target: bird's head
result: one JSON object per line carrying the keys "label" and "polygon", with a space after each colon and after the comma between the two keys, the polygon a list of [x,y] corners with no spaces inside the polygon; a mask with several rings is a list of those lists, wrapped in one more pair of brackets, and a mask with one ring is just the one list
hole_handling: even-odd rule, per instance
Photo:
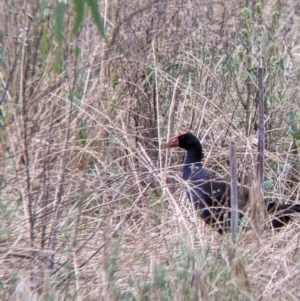
{"label": "bird's head", "polygon": [[181,133],[177,136],[173,138],[166,144],[166,148],[170,148],[179,147],[185,149],[186,151],[193,150],[197,150],[202,152],[202,147],[200,142],[198,138],[193,134],[188,131],[187,132],[183,132]]}

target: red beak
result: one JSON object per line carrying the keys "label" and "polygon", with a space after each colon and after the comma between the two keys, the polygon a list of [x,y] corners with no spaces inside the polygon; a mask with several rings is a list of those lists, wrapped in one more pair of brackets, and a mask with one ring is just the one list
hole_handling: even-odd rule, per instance
{"label": "red beak", "polygon": [[179,147],[179,143],[178,136],[175,137],[170,140],[169,141],[166,145],[166,149],[167,148]]}
{"label": "red beak", "polygon": [[188,132],[181,132],[179,135],[173,138],[167,142],[166,147],[166,148],[170,148],[179,147],[179,139],[177,139],[181,136],[185,135]]}

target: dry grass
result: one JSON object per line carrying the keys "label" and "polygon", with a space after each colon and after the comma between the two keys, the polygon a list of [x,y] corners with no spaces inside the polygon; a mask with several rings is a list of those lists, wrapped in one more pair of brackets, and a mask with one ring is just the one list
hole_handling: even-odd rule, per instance
{"label": "dry grass", "polygon": [[[181,174],[183,151],[165,151],[164,145],[168,138],[179,131],[189,129],[201,137],[205,153],[205,167],[229,179],[228,146],[233,140],[237,146],[240,181],[250,187],[258,153],[252,142],[256,134],[257,112],[256,72],[259,60],[264,60],[267,111],[266,196],[281,201],[298,201],[300,173],[298,152],[299,142],[298,126],[299,114],[299,32],[300,20],[299,5],[292,1],[263,1],[262,18],[255,1],[247,1],[254,17],[246,18],[247,12],[240,1],[112,1],[100,6],[109,42],[105,43],[97,31],[90,13],[86,13],[78,40],[71,33],[74,17],[72,5],[66,7],[63,57],[58,57],[54,26],[55,1],[49,1],[46,7],[33,1],[1,2],[0,48],[1,70],[1,138],[0,259],[0,299],[9,300],[298,300],[300,296],[299,218],[278,233],[266,229],[259,241],[251,230],[240,234],[238,245],[232,246],[227,237],[222,238],[203,224],[186,200]],[[277,23],[271,21],[276,9],[281,13]],[[260,32],[262,23],[267,30]],[[60,73],[56,60],[60,60]]]}

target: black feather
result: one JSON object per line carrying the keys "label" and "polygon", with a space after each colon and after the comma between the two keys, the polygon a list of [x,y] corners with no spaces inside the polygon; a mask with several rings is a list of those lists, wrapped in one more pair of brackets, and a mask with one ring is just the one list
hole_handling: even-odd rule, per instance
{"label": "black feather", "polygon": [[[202,145],[196,136],[189,132],[185,132],[180,134],[172,139],[167,144],[166,148],[177,147],[185,149],[186,153],[183,170],[183,178],[187,184],[187,195],[194,205],[195,210],[199,210],[202,219],[208,224],[217,229],[220,234],[230,231],[230,186],[225,179],[217,176],[211,172],[203,168],[201,161],[203,157]],[[276,204],[275,202],[267,203],[266,208],[269,213],[274,214],[274,218],[271,225],[275,228],[280,228],[290,221],[293,213],[300,213],[300,205],[296,204]],[[239,219],[242,218],[249,200],[249,188],[242,186],[238,186],[238,197]]]}

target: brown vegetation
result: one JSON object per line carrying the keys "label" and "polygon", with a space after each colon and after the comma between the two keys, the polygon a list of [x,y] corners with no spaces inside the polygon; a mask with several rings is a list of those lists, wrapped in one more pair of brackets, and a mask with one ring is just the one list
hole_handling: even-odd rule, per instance
{"label": "brown vegetation", "polygon": [[263,1],[181,1],[99,1],[99,10],[103,18],[107,41],[99,34],[88,6],[78,36],[72,32],[77,12],[68,0],[64,16],[63,41],[59,40],[56,19],[57,1],[17,1],[1,1],[0,35],[1,117],[0,137],[1,183],[0,210],[0,298],[18,300],[299,300],[300,294],[299,218],[280,232],[264,231],[259,243],[252,231],[240,234],[236,248],[232,249],[226,239],[222,239],[199,220],[186,200],[181,174],[182,153],[165,151],[165,142],[172,135],[189,128],[201,138],[205,153],[205,167],[228,178],[229,143],[233,141],[237,144],[239,180],[250,188],[257,155],[253,139],[257,133],[257,68],[262,61],[265,69],[266,148],[265,195],[281,202],[299,200],[299,78],[300,74],[299,53],[300,6],[294,1],[267,0]]}

